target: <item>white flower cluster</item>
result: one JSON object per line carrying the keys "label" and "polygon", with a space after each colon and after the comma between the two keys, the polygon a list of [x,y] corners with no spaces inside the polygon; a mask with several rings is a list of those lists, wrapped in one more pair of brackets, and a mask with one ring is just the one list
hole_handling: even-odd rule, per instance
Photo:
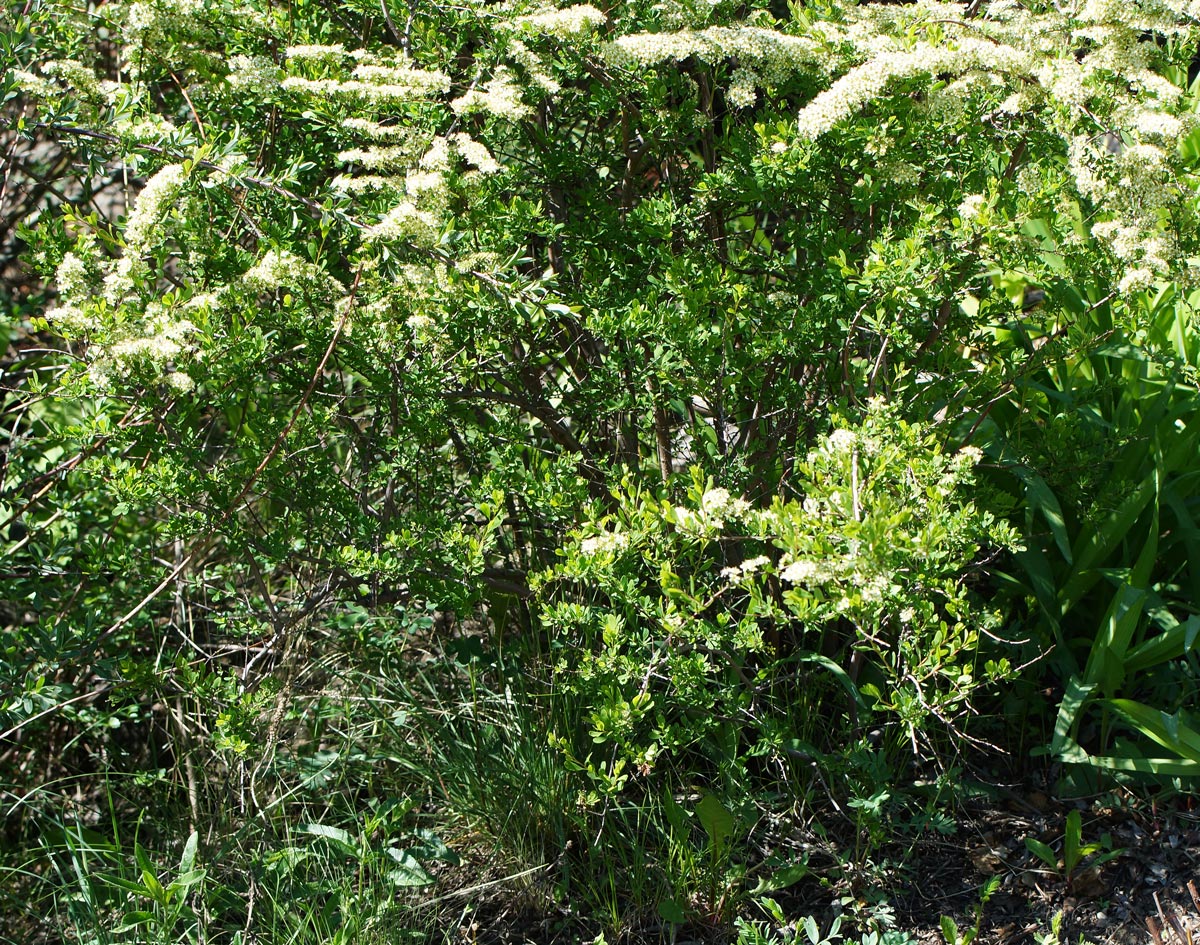
{"label": "white flower cluster", "polygon": [[560,9],[551,9],[539,13],[518,17],[512,22],[515,27],[534,33],[552,36],[562,39],[572,39],[589,34],[605,24],[607,16],[590,4],[580,4]]}
{"label": "white flower cluster", "polygon": [[120,258],[105,277],[102,296],[109,305],[115,307],[133,295],[139,283],[143,281],[148,273],[148,267],[139,255],[126,254]]}
{"label": "white flower cluster", "polygon": [[112,123],[112,131],[124,141],[134,144],[146,143],[155,144],[177,133],[178,128],[167,119],[155,114],[145,114],[133,118],[123,117]]}
{"label": "white flower cluster", "polygon": [[780,573],[780,577],[789,583],[807,586],[820,585],[830,583],[837,579],[837,570],[827,561],[808,558],[799,558],[790,562]]}
{"label": "white flower cluster", "polygon": [[586,557],[593,557],[608,554],[616,554],[628,547],[629,543],[629,537],[626,533],[605,531],[598,535],[585,538],[580,544],[580,554]]}
{"label": "white flower cluster", "polygon": [[621,37],[606,48],[606,56],[617,64],[645,66],[694,57],[707,63],[719,63],[731,58],[742,64],[744,68],[751,68],[767,82],[776,82],[810,69],[823,61],[823,37],[795,36],[760,27],[746,25],[738,27],[717,26],[701,30],[685,30],[667,33],[639,33]]}
{"label": "white flower cluster", "polygon": [[99,249],[94,237],[90,236],[77,247],[78,252],[74,251],[65,254],[56,271],[55,284],[61,298],[71,303],[81,303],[95,290],[101,265]]}
{"label": "white flower cluster", "polygon": [[[349,79],[310,79],[292,74],[281,82],[283,89],[303,94],[357,99],[380,105],[417,101],[446,93],[450,86],[449,76],[442,72],[414,68],[406,64],[394,64],[370,59],[364,55]],[[300,56],[299,62],[311,61],[312,57]],[[303,50],[308,47],[296,47]]]}
{"label": "white flower cluster", "polygon": [[1141,107],[1132,109],[1128,114],[1118,119],[1121,125],[1130,129],[1142,140],[1149,139],[1164,142],[1174,143],[1191,128],[1183,119],[1159,110]]}
{"label": "white flower cluster", "polygon": [[487,175],[499,172],[501,167],[487,147],[473,139],[465,133],[455,133],[449,139],[454,149],[465,162],[473,167],[481,174]]}
{"label": "white flower cluster", "polygon": [[339,62],[347,56],[347,52],[344,46],[340,44],[319,45],[315,44],[290,46],[286,50],[286,57],[289,62]]}
{"label": "white flower cluster", "polygon": [[250,269],[241,276],[242,285],[255,293],[268,293],[280,289],[305,290],[327,299],[336,298],[344,294],[342,286],[332,277],[322,273],[314,265],[287,251],[270,250]]}
{"label": "white flower cluster", "polygon": [[965,197],[958,207],[959,218],[966,227],[974,227],[985,219],[989,205],[986,197],[979,194],[973,194]]}
{"label": "white flower cluster", "polygon": [[385,124],[362,118],[352,117],[343,120],[342,127],[352,133],[372,141],[385,142],[411,141],[414,136],[412,129],[402,125]]}
{"label": "white flower cluster", "polygon": [[58,98],[61,93],[58,87],[46,79],[26,70],[20,69],[14,69],[9,74],[20,91],[34,98],[46,100]]}
{"label": "white flower cluster", "polygon": [[740,565],[723,568],[720,573],[723,579],[732,585],[737,586],[744,583],[748,577],[771,564],[771,559],[765,556],[758,556],[743,561]]}
{"label": "white flower cluster", "polygon": [[392,171],[410,165],[412,158],[412,150],[404,146],[388,146],[369,148],[351,148],[338,153],[337,161],[348,164],[356,164],[365,169],[373,171]]}
{"label": "white flower cluster", "polygon": [[530,114],[531,110],[522,100],[520,87],[513,79],[508,69],[504,67],[498,67],[483,89],[473,88],[450,104],[455,113],[463,115],[481,112],[514,121],[520,120]]}
{"label": "white flower cluster", "polygon": [[1119,292],[1128,293],[1148,288],[1156,279],[1168,277],[1179,254],[1174,239],[1160,228],[1159,218],[1181,198],[1180,190],[1173,182],[1169,155],[1157,144],[1141,143],[1121,147],[1116,152],[1085,136],[1076,136],[1069,150],[1069,166],[1079,192],[1112,214],[1111,219],[1092,224],[1092,232],[1124,266],[1119,283]]}
{"label": "white flower cluster", "polygon": [[548,64],[545,57],[527,47],[521,40],[512,37],[508,44],[508,58],[521,67],[532,87],[538,88],[548,95],[557,95],[561,90],[561,85],[547,72]]}
{"label": "white flower cluster", "polygon": [[1029,57],[1024,51],[974,38],[960,38],[953,44],[942,47],[920,42],[913,49],[882,53],[838,79],[830,88],[819,94],[800,111],[797,126],[801,138],[816,139],[859,110],[897,80],[923,74],[960,76],[969,71],[976,70],[1019,76],[1029,72]]}
{"label": "white flower cluster", "polygon": [[838,428],[831,432],[825,439],[819,450],[830,455],[835,455],[848,453],[858,445],[859,437],[854,431],[844,428]]}
{"label": "white flower cluster", "polygon": [[727,101],[733,108],[746,108],[754,106],[757,101],[757,87],[761,80],[757,74],[750,69],[738,68],[734,73],[727,91]]}
{"label": "white flower cluster", "polygon": [[779,83],[800,72],[811,71],[825,60],[825,37],[815,31],[813,36],[796,36],[757,26],[747,25],[738,27],[716,26],[700,30],[688,29],[664,33],[640,33],[621,37],[605,48],[605,55],[613,64],[628,68],[644,67],[694,57],[710,64],[731,60],[738,63],[727,91],[728,102],[735,108],[752,107],[757,100],[757,89],[762,86]]}
{"label": "white flower cluster", "polygon": [[233,89],[245,92],[257,99],[265,98],[280,86],[281,78],[281,71],[269,56],[255,56],[235,55],[230,61],[230,71],[226,80]]}
{"label": "white flower cluster", "polygon": [[437,245],[441,234],[441,223],[435,214],[427,210],[419,209],[412,201],[406,200],[393,208],[376,224],[367,230],[366,234],[369,239],[383,241],[393,241],[404,240],[423,248],[431,248]]}
{"label": "white flower cluster", "polygon": [[449,90],[450,82],[448,75],[439,71],[417,69],[406,64],[394,65],[365,62],[356,66],[353,72],[353,78],[379,87],[404,87],[415,91],[424,97],[445,93]]}
{"label": "white flower cluster", "polygon": [[74,60],[60,60],[44,63],[40,69],[46,75],[56,77],[72,90],[96,104],[106,105],[112,104],[118,87],[116,83],[99,80],[93,70]]}
{"label": "white flower cluster", "polygon": [[127,219],[124,236],[127,244],[132,251],[141,251],[151,244],[155,228],[176,202],[183,190],[186,180],[186,174],[181,164],[166,165],[149,179],[137,199],[135,207]]}
{"label": "white flower cluster", "polygon": [[725,488],[715,488],[706,491],[702,496],[700,502],[700,510],[703,515],[712,520],[721,520],[727,518],[740,518],[746,515],[750,510],[750,505],[746,500],[739,498],[733,498]]}
{"label": "white flower cluster", "polygon": [[89,374],[100,387],[109,387],[114,378],[124,378],[137,369],[149,369],[163,374],[168,383],[181,392],[189,389],[195,384],[188,375],[176,370],[175,363],[190,345],[189,337],[198,330],[190,320],[177,317],[157,302],[147,306],[143,320],[129,326],[104,347],[95,349],[95,358],[89,368]]}
{"label": "white flower cluster", "polygon": [[180,22],[191,22],[203,14],[203,0],[138,0],[124,8],[125,12],[127,34],[135,43],[141,43],[153,38],[153,35],[163,28],[169,29]]}
{"label": "white flower cluster", "polygon": [[751,514],[752,508],[746,500],[732,497],[728,490],[721,488],[708,489],[701,497],[698,510],[692,510],[680,505],[674,508],[674,517],[677,528],[682,532],[699,537],[710,537],[720,532],[728,519],[743,519]]}

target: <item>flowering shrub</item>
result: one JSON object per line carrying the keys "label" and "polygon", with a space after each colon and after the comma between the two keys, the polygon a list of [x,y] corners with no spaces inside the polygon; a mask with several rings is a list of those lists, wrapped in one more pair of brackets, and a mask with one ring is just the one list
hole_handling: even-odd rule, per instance
{"label": "flowering shrub", "polygon": [[[0,730],[42,735],[107,766],[132,725],[143,743],[169,742],[186,784],[190,820],[208,803],[244,827],[289,804],[319,803],[329,705],[345,695],[345,758],[361,759],[359,733],[402,727],[403,708],[379,722],[374,694],[409,673],[414,653],[451,679],[469,675],[473,711],[483,669],[509,709],[514,679],[530,687],[525,752],[572,790],[607,802],[637,779],[646,804],[767,759],[784,792],[809,788],[821,772],[785,762],[883,734],[886,761],[961,748],[981,681],[1005,678],[1009,649],[989,637],[1002,625],[1035,624],[1030,660],[1056,645],[1066,679],[1101,622],[1123,647],[1098,647],[1088,679],[1125,720],[1154,714],[1119,700],[1128,601],[1078,610],[1084,631],[1065,633],[1059,619],[1130,568],[1087,527],[1073,550],[1067,529],[1113,505],[1096,484],[1133,464],[1095,445],[1120,429],[1125,445],[1163,442],[1111,534],[1138,520],[1140,605],[1165,631],[1132,651],[1150,668],[1188,656],[1196,635],[1167,610],[1193,611],[1178,562],[1151,580],[1162,504],[1176,508],[1172,541],[1190,546],[1188,504],[1161,473],[1184,474],[1181,398],[1151,409],[1107,393],[1125,383],[1176,388],[1200,366],[1189,350],[1200,135],[1188,73],[1197,42],[1195,6],[1177,0],[864,4],[646,0],[625,3],[198,0],[125,0],[77,5],[32,0],[11,9],[0,39],[13,64],[0,78],[14,172],[0,196],[29,284],[5,295],[15,391],[4,407],[0,542],[11,570],[3,604]],[[1018,544],[1006,520],[1021,524],[1027,580],[994,581],[993,562]],[[24,781],[44,767],[3,758],[16,797],[50,797]],[[628,830],[585,804],[576,833]],[[450,794],[425,760],[414,796]],[[1058,748],[1087,731],[1066,701]],[[1045,550],[1061,550],[1061,590],[1046,579]],[[528,830],[565,850],[546,818]],[[484,784],[506,814],[513,798]]]}
{"label": "flowering shrub", "polygon": [[848,733],[869,722],[893,731],[892,744],[909,744],[917,757],[936,744],[937,732],[957,734],[977,682],[1003,679],[1010,665],[1003,653],[985,661],[982,636],[997,628],[997,614],[973,600],[964,582],[983,550],[1015,546],[1016,533],[963,497],[980,454],[974,447],[945,455],[923,429],[905,423],[877,400],[859,426],[839,425],[809,453],[801,472],[803,497],[758,508],[710,482],[696,469],[686,504],[676,506],[629,487],[618,493],[619,508],[586,527],[539,582],[549,625],[562,642],[561,683],[590,702],[589,735],[596,748],[577,758],[574,739],[563,733],[552,740],[607,791],[624,788],[630,773],[650,774],[659,758],[677,762],[683,749],[702,746],[705,754],[730,750],[718,733],[737,730],[746,754],[782,753],[780,718],[795,700],[831,726],[817,736],[822,751],[839,752]]}

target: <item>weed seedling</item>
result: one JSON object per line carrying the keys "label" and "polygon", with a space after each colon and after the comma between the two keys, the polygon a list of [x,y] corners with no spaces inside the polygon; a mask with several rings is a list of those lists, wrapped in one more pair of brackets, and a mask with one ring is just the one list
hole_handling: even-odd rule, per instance
{"label": "weed seedling", "polygon": [[1086,862],[1093,870],[1124,853],[1124,848],[1113,849],[1111,836],[1107,834],[1102,835],[1100,842],[1084,843],[1082,839],[1082,818],[1078,809],[1068,813],[1063,840],[1063,851],[1061,861],[1050,845],[1033,838],[1026,838],[1025,843],[1027,849],[1040,859],[1054,874],[1064,879],[1068,887],[1072,887],[1079,875],[1079,869]]}

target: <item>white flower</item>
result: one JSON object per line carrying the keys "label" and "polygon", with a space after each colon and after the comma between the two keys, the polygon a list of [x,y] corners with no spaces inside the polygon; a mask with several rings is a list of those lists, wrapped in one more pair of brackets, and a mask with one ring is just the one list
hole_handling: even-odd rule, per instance
{"label": "white flower", "polygon": [[437,244],[441,233],[441,223],[431,211],[419,209],[413,202],[406,200],[392,209],[378,223],[367,230],[367,237],[376,240],[407,240],[418,246],[429,248]]}
{"label": "white flower", "polygon": [[346,56],[346,50],[341,44],[321,45],[310,44],[287,47],[286,56],[289,61],[298,62],[304,61],[313,62],[340,60]]}
{"label": "white flower", "polygon": [[476,168],[482,174],[492,174],[501,170],[501,166],[495,159],[487,147],[473,139],[465,133],[456,133],[450,139],[455,149],[464,161]]}
{"label": "white flower", "polygon": [[780,574],[781,579],[793,584],[802,584],[819,583],[821,578],[825,574],[825,570],[816,562],[809,559],[798,559],[787,566]]}
{"label": "white flower", "polygon": [[137,199],[135,207],[128,217],[125,229],[125,241],[130,248],[139,251],[147,247],[151,241],[154,228],[170,209],[176,199],[182,191],[186,178],[183,165],[173,164],[164,167],[149,179]]}
{"label": "white flower", "polygon": [[18,88],[27,95],[43,99],[54,99],[61,96],[61,90],[52,83],[43,78],[25,70],[13,69],[10,74]]}
{"label": "white flower", "polygon": [[843,453],[848,452],[856,446],[858,439],[857,435],[853,431],[843,428],[839,428],[830,433],[827,439],[827,447],[829,452],[834,453]]}
{"label": "white flower", "polygon": [[471,89],[450,104],[457,115],[482,112],[515,121],[527,116],[532,110],[521,101],[521,89],[512,79],[507,69],[499,67],[489,82],[485,85],[483,90]]}
{"label": "white flower", "polygon": [[88,260],[72,252],[67,252],[56,270],[55,282],[61,296],[66,300],[81,301],[93,288],[95,280],[95,260]]}
{"label": "white flower", "polygon": [[249,92],[254,97],[266,96],[280,85],[280,70],[268,56],[255,56],[235,55],[230,61],[231,70],[226,79],[231,87]]}
{"label": "white flower", "polygon": [[564,38],[572,38],[587,34],[606,23],[606,16],[589,3],[516,18],[515,24],[534,32]]}
{"label": "white flower", "polygon": [[610,553],[617,553],[629,546],[629,538],[627,534],[618,532],[603,532],[599,535],[590,537],[583,540],[580,545],[580,554],[587,557]]}
{"label": "white flower", "polygon": [[388,141],[406,140],[412,137],[413,133],[411,129],[402,125],[388,125],[362,118],[351,117],[343,120],[342,127],[349,131],[375,141]]}
{"label": "white flower", "polygon": [[958,214],[963,223],[968,226],[978,223],[983,217],[988,208],[987,198],[982,195],[974,194],[965,197],[958,207]]}
{"label": "white flower", "polygon": [[758,76],[752,70],[741,68],[735,71],[727,91],[727,98],[730,105],[736,108],[745,108],[754,106],[757,101],[757,86],[760,81]]}
{"label": "white flower", "polygon": [[364,169],[388,171],[407,166],[411,158],[411,153],[408,148],[401,146],[348,149],[338,153],[337,158],[342,163],[361,165]]}
{"label": "white flower", "polygon": [[956,459],[962,464],[968,466],[975,466],[981,461],[983,454],[981,449],[973,445],[966,445],[959,449],[956,454]]}
{"label": "white flower", "polygon": [[1155,275],[1149,268],[1142,267],[1127,271],[1118,284],[1118,291],[1123,295],[1128,295],[1140,291],[1151,288],[1155,280]]}
{"label": "white flower", "polygon": [[267,252],[258,263],[242,276],[242,281],[249,287],[257,291],[269,291],[303,284],[309,277],[307,264],[299,257],[289,252],[272,250]]}
{"label": "white flower", "polygon": [[114,268],[104,279],[103,298],[114,308],[131,295],[137,286],[138,281],[146,276],[148,269],[140,256],[127,255],[118,260]]}

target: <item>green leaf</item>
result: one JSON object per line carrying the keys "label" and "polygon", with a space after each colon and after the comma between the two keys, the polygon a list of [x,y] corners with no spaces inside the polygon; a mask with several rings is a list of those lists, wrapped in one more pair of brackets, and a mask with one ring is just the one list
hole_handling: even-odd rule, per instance
{"label": "green leaf", "polygon": [[461,861],[459,855],[452,850],[442,839],[431,830],[425,828],[421,828],[414,831],[414,835],[423,842],[409,847],[414,856],[423,861],[438,860],[457,866]]}
{"label": "green leaf", "polygon": [[1013,471],[1024,484],[1029,515],[1040,513],[1050,527],[1055,543],[1067,564],[1071,564],[1073,559],[1065,522],[1060,504],[1054,494],[1041,476],[1028,467],[1016,466]]}
{"label": "green leaf", "polygon": [[761,878],[758,884],[752,891],[752,895],[759,895],[780,890],[789,887],[809,875],[811,871],[807,864],[807,854],[805,854],[804,861],[774,871],[768,875]]}
{"label": "green leaf", "polygon": [[134,910],[125,913],[122,917],[122,921],[113,931],[117,933],[121,933],[132,930],[156,921],[155,913],[139,910]]}
{"label": "green leaf", "polygon": [[667,899],[659,902],[657,909],[658,915],[665,921],[677,925],[683,924],[686,920],[686,912],[678,902],[673,899]]}
{"label": "green leaf", "polygon": [[1074,745],[1074,732],[1078,723],[1081,709],[1088,696],[1095,687],[1095,683],[1085,683],[1074,675],[1067,684],[1063,699],[1060,705],[1050,749],[1051,753],[1061,757],[1068,743]]}
{"label": "green leaf", "polygon": [[123,878],[109,874],[100,873],[96,875],[96,879],[104,883],[136,894],[141,896],[152,897],[152,891],[147,887],[142,884],[127,880]]}
{"label": "green leaf", "polygon": [[714,794],[705,794],[696,805],[695,809],[697,816],[710,839],[715,855],[719,857],[724,850],[727,842],[734,832],[736,821],[732,813],[725,808]]}
{"label": "green leaf", "polygon": [[1191,763],[1200,764],[1200,732],[1183,722],[1178,715],[1171,715],[1130,699],[1108,699],[1107,704],[1129,724],[1146,736]]}
{"label": "green leaf", "polygon": [[1027,849],[1041,860],[1051,869],[1057,871],[1058,867],[1058,858],[1051,847],[1043,842],[1031,837],[1027,837],[1024,842]]}
{"label": "green leaf", "polygon": [[948,915],[942,915],[940,921],[940,925],[943,938],[948,945],[959,945],[959,929],[954,919]]}
{"label": "green leaf", "polygon": [[186,842],[181,857],[179,865],[179,873],[183,874],[187,873],[193,869],[198,847],[198,833],[193,831]]}
{"label": "green leaf", "polygon": [[1146,589],[1124,584],[1117,590],[1101,622],[1101,629],[1092,646],[1084,676],[1085,683],[1094,686],[1098,684],[1107,695],[1115,694],[1125,679],[1125,657],[1134,634],[1141,621],[1147,599]]}
{"label": "green leaf", "polygon": [[357,858],[360,854],[360,849],[353,835],[343,829],[315,823],[301,824],[300,831],[328,841],[347,854]]}
{"label": "green leaf", "polygon": [[1082,854],[1081,846],[1082,828],[1082,819],[1079,810],[1073,810],[1068,813],[1065,827],[1063,861],[1066,872],[1071,874],[1080,861]]}
{"label": "green leaf", "polygon": [[433,883],[433,879],[423,868],[419,861],[409,853],[397,848],[388,848],[385,853],[396,863],[396,867],[388,873],[388,878],[395,886],[406,887],[424,886]]}

